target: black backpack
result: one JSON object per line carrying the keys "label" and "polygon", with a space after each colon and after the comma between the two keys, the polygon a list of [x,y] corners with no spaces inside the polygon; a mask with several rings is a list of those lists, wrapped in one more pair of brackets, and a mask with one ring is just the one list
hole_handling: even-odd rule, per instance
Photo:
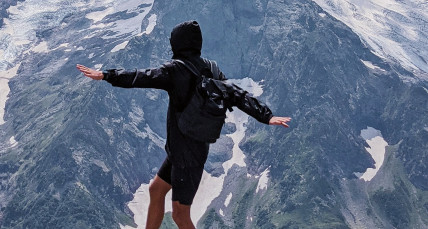
{"label": "black backpack", "polygon": [[220,79],[220,72],[215,61],[211,61],[204,59],[204,61],[209,67],[203,68],[200,72],[190,61],[175,59],[175,61],[183,65],[197,77],[195,90],[188,103],[182,112],[178,114],[178,127],[183,134],[195,140],[203,142],[214,143],[220,136],[221,130],[225,122],[226,114],[227,109],[232,110],[228,103],[228,95],[227,84]]}

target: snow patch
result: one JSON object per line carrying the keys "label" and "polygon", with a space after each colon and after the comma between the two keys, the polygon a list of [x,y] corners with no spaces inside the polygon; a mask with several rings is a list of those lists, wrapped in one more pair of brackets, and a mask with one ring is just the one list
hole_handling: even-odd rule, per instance
{"label": "snow patch", "polygon": [[15,137],[13,136],[9,139],[10,147],[15,147],[18,143],[15,139]]}
{"label": "snow patch", "polygon": [[223,210],[221,209],[220,208],[219,213],[220,215],[224,217],[225,216]]}
{"label": "snow patch", "polygon": [[323,19],[326,15],[325,13],[319,13],[319,17],[320,15]]}
{"label": "snow patch", "polygon": [[235,124],[236,126],[236,130],[234,133],[225,135],[231,138],[234,144],[232,149],[233,153],[231,159],[223,163],[223,165],[224,171],[229,171],[230,168],[235,164],[241,167],[246,167],[245,158],[245,156],[242,150],[240,149],[239,144],[245,136],[246,127],[245,125],[248,121],[248,115],[241,111],[241,110],[236,109],[232,112],[228,112],[227,115],[226,122],[230,122]]}
{"label": "snow patch", "polygon": [[156,24],[157,19],[157,15],[155,14],[153,14],[148,18],[149,24],[146,29],[143,33],[148,34],[150,34],[153,30]]}
{"label": "snow patch", "polygon": [[385,70],[379,67],[374,65],[372,62],[368,61],[361,60],[364,65],[369,68],[374,70],[378,70],[385,71]]}
{"label": "snow patch", "polygon": [[269,171],[267,168],[261,175],[259,179],[256,191],[257,194],[260,190],[265,190],[267,189],[268,179],[268,175]]}
{"label": "snow patch", "polygon": [[385,149],[388,144],[383,138],[380,131],[375,129],[371,127],[367,127],[367,129],[363,129],[361,132],[361,136],[366,141],[369,146],[370,147],[366,147],[366,149],[370,154],[374,160],[375,162],[375,168],[368,168],[363,174],[359,173],[355,173],[359,178],[365,180],[365,181],[369,181],[376,175],[383,163],[385,155]]}
{"label": "snow patch", "polygon": [[52,50],[56,50],[62,48],[67,48],[69,45],[69,43],[63,43],[61,44],[57,47]]}
{"label": "snow patch", "polygon": [[95,69],[100,70],[102,68],[103,64],[95,64],[94,67]]}
{"label": "snow patch", "polygon": [[4,118],[6,103],[10,91],[9,84],[8,84],[10,79],[16,75],[18,70],[20,66],[20,63],[12,68],[6,71],[0,71],[0,125],[4,124],[5,123]]}
{"label": "snow patch", "polygon": [[85,16],[87,18],[91,20],[95,23],[100,21],[108,15],[114,13],[114,9],[112,6],[101,11],[97,11],[89,13]]}
{"label": "snow patch", "polygon": [[428,89],[424,87],[423,88],[428,94]]}
{"label": "snow patch", "polygon": [[125,41],[115,46],[110,52],[116,52],[125,48],[129,41]]}
{"label": "snow patch", "polygon": [[224,206],[227,207],[228,207],[229,204],[233,194],[231,193],[229,193],[229,194],[225,200]]}
{"label": "snow patch", "polygon": [[224,174],[219,177],[215,177],[205,171],[204,170],[201,182],[199,188],[192,205],[191,212],[191,218],[194,223],[198,222],[199,220],[206,211],[208,207],[212,200],[219,196],[222,190],[223,186],[224,178]]}
{"label": "snow patch", "polygon": [[42,53],[50,51],[48,50],[48,46],[46,41],[42,41],[44,42],[41,42],[36,46],[31,49],[33,51],[37,53]]}
{"label": "snow patch", "polygon": [[263,92],[263,87],[262,85],[263,81],[257,82],[256,83],[253,79],[246,77],[247,78],[239,79],[229,79],[228,82],[234,83],[241,87],[243,89],[247,91],[253,95],[255,97],[256,97],[260,96]]}
{"label": "snow patch", "polygon": [[[150,202],[149,187],[152,182],[153,182],[153,178],[149,183],[150,184],[141,184],[141,185],[137,190],[132,201],[128,203],[128,206],[130,210],[134,213],[134,219],[135,223],[139,226],[136,228],[145,228],[146,224],[147,214],[147,210]],[[172,194],[173,193],[169,192],[166,197],[165,206],[165,212],[172,212],[172,201],[171,203]],[[126,229],[134,229],[133,227],[121,225],[121,228]]]}
{"label": "snow patch", "polygon": [[[136,15],[136,16],[125,19],[120,20],[116,20],[110,28],[108,29],[114,32],[114,35],[107,35],[102,38],[107,39],[113,37],[118,38],[122,35],[127,35],[134,36],[142,33],[141,28],[141,24],[143,20],[152,8],[154,0],[143,0],[145,1],[137,0],[131,0],[129,1],[114,2],[114,6],[110,6],[115,10],[111,13],[115,13],[122,12],[131,15]],[[148,5],[150,6],[141,7],[144,5]]]}
{"label": "snow patch", "polygon": [[[147,214],[147,210],[150,202],[149,189],[150,184],[153,182],[153,178],[149,184],[142,184],[137,190],[132,201],[128,204],[129,209],[134,213],[134,220],[135,222],[138,226],[138,228],[145,228],[146,224]],[[166,197],[165,210],[165,212],[172,212],[171,196],[171,192],[169,192]],[[120,228],[127,229],[135,229],[132,227],[128,226],[124,226]]]}

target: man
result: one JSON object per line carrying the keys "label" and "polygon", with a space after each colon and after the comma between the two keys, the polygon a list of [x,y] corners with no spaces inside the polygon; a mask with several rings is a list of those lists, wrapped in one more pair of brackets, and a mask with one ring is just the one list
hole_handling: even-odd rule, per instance
{"label": "man", "polygon": [[[193,94],[196,83],[195,77],[190,70],[177,61],[173,61],[158,68],[142,70],[129,71],[112,69],[105,71],[97,71],[78,64],[77,67],[84,75],[95,80],[105,80],[114,86],[128,88],[155,88],[167,91],[170,97],[167,118],[167,137],[165,149],[168,155],[149,188],[150,198],[146,228],[160,228],[164,214],[165,195],[172,189],[173,219],[180,229],[195,228],[190,218],[190,208],[201,179],[209,148],[209,143],[195,140],[183,134],[177,126],[177,115],[185,108]],[[184,60],[193,64],[199,69],[205,67],[210,61],[201,58],[202,36],[199,24],[195,21],[188,21],[177,25],[172,31],[170,41],[174,59]],[[261,122],[267,124],[288,127],[287,123],[292,119],[288,117],[275,117],[266,105],[259,103],[256,99],[251,97],[243,90],[236,88],[231,95],[230,104],[237,107]],[[225,79],[223,73],[219,72],[219,79]]]}

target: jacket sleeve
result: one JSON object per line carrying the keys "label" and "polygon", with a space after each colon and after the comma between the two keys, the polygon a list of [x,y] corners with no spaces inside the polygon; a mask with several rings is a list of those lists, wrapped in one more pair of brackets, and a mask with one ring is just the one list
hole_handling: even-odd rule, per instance
{"label": "jacket sleeve", "polygon": [[229,105],[238,107],[241,110],[254,118],[260,122],[265,124],[269,124],[269,122],[273,115],[270,109],[266,105],[259,101],[255,98],[249,95],[249,93],[241,88],[234,84],[230,84],[228,88],[230,89],[229,93],[231,104]]}
{"label": "jacket sleeve", "polygon": [[103,71],[104,78],[102,78],[116,87],[131,88],[149,88],[162,89],[168,91],[172,84],[168,70],[165,65],[159,68],[141,70],[137,69],[129,71],[130,70],[116,69],[111,69]]}

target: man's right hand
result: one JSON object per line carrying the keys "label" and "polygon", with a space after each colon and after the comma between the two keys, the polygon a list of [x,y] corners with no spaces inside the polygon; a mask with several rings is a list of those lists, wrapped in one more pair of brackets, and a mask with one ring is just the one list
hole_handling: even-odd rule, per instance
{"label": "man's right hand", "polygon": [[80,71],[87,77],[91,78],[95,80],[101,80],[105,77],[104,76],[102,72],[103,71],[98,71],[87,67],[79,64],[78,65],[77,63],[76,68]]}

